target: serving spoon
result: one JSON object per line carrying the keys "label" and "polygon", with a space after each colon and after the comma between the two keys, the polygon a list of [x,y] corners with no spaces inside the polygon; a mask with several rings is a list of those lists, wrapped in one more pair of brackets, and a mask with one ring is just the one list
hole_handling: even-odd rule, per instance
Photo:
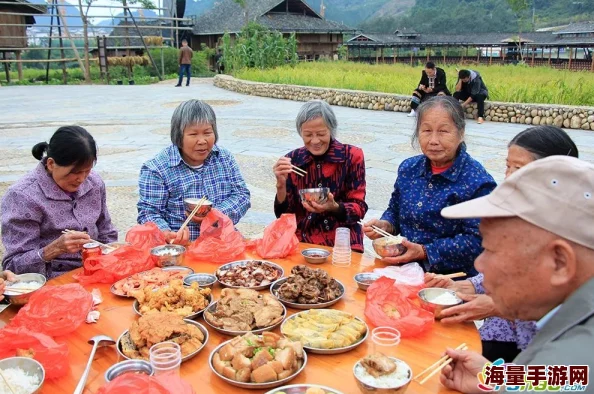
{"label": "serving spoon", "polygon": [[98,347],[102,347],[114,345],[116,343],[111,337],[104,335],[99,335],[91,338],[88,342],[90,344],[94,344],[91,352],[84,372],[73,394],[82,394],[84,390],[92,362],[96,351]]}

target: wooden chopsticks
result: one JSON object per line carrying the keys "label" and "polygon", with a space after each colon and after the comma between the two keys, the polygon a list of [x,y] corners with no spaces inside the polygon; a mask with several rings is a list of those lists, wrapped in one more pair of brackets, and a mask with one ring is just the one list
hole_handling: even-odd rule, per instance
{"label": "wooden chopsticks", "polygon": [[292,169],[292,173],[293,172],[298,175],[302,177],[306,175],[307,173],[306,171],[296,166],[292,165],[291,164]]}
{"label": "wooden chopsticks", "polygon": [[[101,246],[111,249],[117,249],[111,246],[100,242],[96,240],[90,239],[90,242],[99,244]],[[79,232],[75,230],[65,229],[66,230],[62,231],[62,234],[66,234],[74,232]],[[84,233],[87,233],[83,231],[81,231]]]}
{"label": "wooden chopsticks", "polygon": [[[187,226],[194,216],[199,210],[207,199],[205,198],[207,197],[202,197],[198,202],[186,220],[182,225],[178,231],[178,233],[184,230]],[[174,240],[173,238],[169,243],[172,244]]]}
{"label": "wooden chopsticks", "polygon": [[463,277],[467,276],[467,274],[463,272],[456,272],[458,273],[454,273],[445,275],[437,275],[437,277],[442,278],[452,279],[454,278]]}
{"label": "wooden chopsticks", "polygon": [[[418,383],[422,385],[429,379],[437,373],[444,367],[452,362],[453,360],[452,358],[446,355],[441,358],[440,359],[417,375],[414,380],[418,381],[421,376],[427,373],[433,369],[433,371]],[[468,350],[467,344],[463,343],[454,349],[457,350]]]}

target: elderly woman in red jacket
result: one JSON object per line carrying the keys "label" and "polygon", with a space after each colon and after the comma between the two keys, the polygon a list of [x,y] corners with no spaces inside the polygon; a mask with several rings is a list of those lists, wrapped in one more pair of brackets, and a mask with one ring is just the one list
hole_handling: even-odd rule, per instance
{"label": "elderly woman in red jacket", "polygon": [[[365,202],[366,187],[365,178],[365,167],[363,151],[357,147],[341,143],[336,139],[337,125],[336,117],[331,107],[325,101],[313,100],[303,105],[296,118],[297,131],[303,140],[304,146],[289,153],[278,160],[273,169],[277,181],[276,186],[277,190],[274,206],[277,218],[284,213],[295,213],[297,220],[297,235],[300,241],[333,247],[336,228],[341,227],[351,228],[351,249],[363,252],[363,233],[358,221],[364,217],[368,208]],[[301,203],[299,189],[327,187],[331,190],[326,202],[322,204],[314,202]],[[307,172],[302,178],[292,171],[292,166],[296,166]]]}

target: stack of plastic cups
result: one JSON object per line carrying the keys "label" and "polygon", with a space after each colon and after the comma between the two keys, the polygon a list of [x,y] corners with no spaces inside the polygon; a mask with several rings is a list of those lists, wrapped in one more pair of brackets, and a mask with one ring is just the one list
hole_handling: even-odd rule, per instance
{"label": "stack of plastic cups", "polygon": [[351,262],[350,228],[340,227],[336,229],[335,242],[333,249],[332,262],[333,265],[342,267],[346,267],[350,266]]}
{"label": "stack of plastic cups", "polygon": [[180,377],[180,366],[182,357],[180,347],[177,343],[171,342],[163,342],[153,345],[150,349],[150,363],[153,368],[155,376],[164,375]]}

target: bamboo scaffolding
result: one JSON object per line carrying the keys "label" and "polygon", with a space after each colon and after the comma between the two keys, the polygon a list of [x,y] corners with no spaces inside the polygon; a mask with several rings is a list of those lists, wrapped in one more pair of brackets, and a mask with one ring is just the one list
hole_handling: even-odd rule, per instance
{"label": "bamboo scaffolding", "polygon": [[[70,50],[73,48],[69,46],[67,47],[37,47],[15,48],[0,48],[0,51],[4,51],[8,52],[17,51],[42,50]],[[144,46],[139,45],[137,46],[119,46],[105,47],[109,50],[130,49],[144,49]],[[159,49],[170,48],[169,46],[149,46],[150,49]],[[90,50],[99,49],[94,46],[89,48]],[[84,47],[76,46],[77,49],[84,49]]]}
{"label": "bamboo scaffolding", "polygon": [[[75,58],[66,58],[64,59],[48,59],[50,60],[45,59],[21,60],[10,59],[6,60],[0,60],[0,64],[3,63],[50,63],[69,62],[73,62],[78,60]],[[90,61],[98,61],[98,59],[96,58],[91,58]]]}
{"label": "bamboo scaffolding", "polygon": [[[57,36],[32,37],[34,36],[2,36],[3,39],[14,39],[25,38],[29,39],[33,41],[40,40],[38,41],[45,40],[49,41],[50,37],[52,40],[62,38],[67,38],[69,37],[56,35]],[[141,38],[141,36],[106,36],[106,38],[112,39],[121,38]],[[82,36],[70,35],[75,40],[82,40],[85,38]],[[162,37],[163,41],[169,41],[173,38],[166,37]],[[98,35],[94,36],[92,35],[89,37],[104,36],[102,35]],[[35,49],[33,48],[22,48],[22,50],[27,49]]]}
{"label": "bamboo scaffolding", "polygon": [[[111,9],[115,8],[117,9],[122,8],[122,6],[116,5],[111,5],[107,6],[101,5],[96,5],[94,4],[90,7],[95,8],[106,8]],[[10,5],[14,6],[15,4],[14,2],[6,1],[0,1],[0,5]],[[36,6],[45,7],[49,5],[44,4],[37,4],[31,3],[26,6]],[[135,10],[139,9],[140,10],[147,10],[147,7],[129,7],[129,9]],[[70,7],[74,7],[78,8],[80,6],[73,4],[69,4],[64,4],[59,6]],[[167,8],[160,7],[151,8],[152,11],[157,10],[165,10],[166,12]]]}
{"label": "bamboo scaffolding", "polygon": [[[138,28],[151,29],[160,29],[171,30],[170,26],[166,28],[164,27],[145,25],[138,25]],[[0,22],[0,26],[32,26],[29,24],[1,24]],[[193,27],[177,27],[172,30],[182,30],[191,31]],[[75,28],[78,29],[82,29],[83,27],[82,25],[78,25],[74,26],[68,25],[68,28],[71,29]],[[43,25],[35,24],[34,27],[51,27],[51,25]],[[120,27],[118,28],[122,28],[125,26],[117,25],[109,28]],[[133,25],[125,25],[129,28],[132,28]]]}
{"label": "bamboo scaffolding", "polygon": [[[46,16],[50,16],[59,17],[59,14],[47,13],[40,14],[38,13],[27,13],[11,12],[7,12],[3,11],[2,14],[8,15],[25,16],[31,16],[35,17]],[[139,19],[144,20],[172,20],[192,22],[192,18],[185,18],[163,17],[157,16],[155,17],[151,16],[147,17],[145,16]],[[125,17],[121,15],[94,15],[89,17],[89,19],[98,18],[121,19],[125,19]],[[70,17],[76,17],[68,15]]]}

